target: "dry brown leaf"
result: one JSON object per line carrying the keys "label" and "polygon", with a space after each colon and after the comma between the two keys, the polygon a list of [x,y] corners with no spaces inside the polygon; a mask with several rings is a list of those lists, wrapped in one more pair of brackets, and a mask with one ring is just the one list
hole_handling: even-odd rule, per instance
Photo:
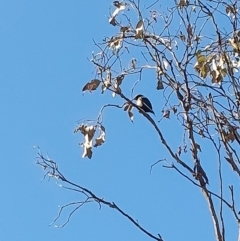
{"label": "dry brown leaf", "polygon": [[101,127],[98,129],[100,129],[100,133],[99,137],[95,139],[95,142],[94,147],[96,147],[102,145],[105,141],[105,128],[103,126],[99,126]]}
{"label": "dry brown leaf", "polygon": [[179,8],[181,8],[185,6],[188,6],[189,2],[189,0],[180,0],[178,4]]}
{"label": "dry brown leaf", "polygon": [[123,80],[125,76],[124,74],[117,76],[116,81],[119,87],[121,85]]}
{"label": "dry brown leaf", "polygon": [[79,131],[84,135],[85,142],[80,145],[83,147],[83,150],[84,148],[82,158],[87,157],[91,159],[92,155],[92,140],[96,129],[95,126],[90,126],[84,125],[82,124],[75,129],[74,133],[75,133]]}
{"label": "dry brown leaf", "polygon": [[224,130],[222,131],[223,137],[223,141],[225,142],[229,142],[229,141],[233,142],[235,140],[235,136],[233,132],[232,131],[230,132]]}
{"label": "dry brown leaf", "polygon": [[92,80],[85,85],[82,90],[83,92],[87,90],[90,92],[92,92],[92,91],[97,89],[101,81],[97,79],[94,79]]}
{"label": "dry brown leaf", "polygon": [[103,94],[105,90],[109,88],[111,85],[110,81],[109,80],[105,80],[102,85],[102,92],[101,93]]}
{"label": "dry brown leaf", "polygon": [[114,89],[112,93],[112,97],[115,97],[117,93],[118,94],[121,93],[121,89],[116,83],[114,86]]}
{"label": "dry brown leaf", "polygon": [[151,12],[151,16],[152,18],[155,22],[156,24],[157,20],[157,12],[155,11],[149,11]]}
{"label": "dry brown leaf", "polygon": [[125,9],[126,6],[123,2],[115,1],[114,0],[113,4],[115,7],[120,9],[123,8]]}
{"label": "dry brown leaf", "polygon": [[163,83],[161,78],[158,78],[157,85],[157,90],[160,90],[164,89]]}
{"label": "dry brown leaf", "polygon": [[135,38],[138,39],[143,38],[143,33],[144,27],[143,20],[141,20],[137,23],[136,28],[136,33]]}
{"label": "dry brown leaf", "polygon": [[131,66],[134,71],[136,68],[137,61],[134,57],[131,61]]}
{"label": "dry brown leaf", "polygon": [[205,138],[204,132],[203,129],[200,129],[198,133],[204,138]]}
{"label": "dry brown leaf", "polygon": [[124,33],[129,31],[129,27],[125,26],[121,26],[120,31],[120,32]]}
{"label": "dry brown leaf", "polygon": [[190,23],[187,28],[187,32],[190,37],[194,36],[193,35],[193,25],[192,27]]}
{"label": "dry brown leaf", "polygon": [[126,102],[124,105],[124,111],[127,111],[128,113],[128,115],[131,121],[133,122],[133,120],[134,114],[133,116],[132,110],[133,106],[132,106],[131,102]]}
{"label": "dry brown leaf", "polygon": [[122,39],[123,41],[122,37],[111,37],[111,38],[108,42],[108,46],[114,50],[115,51],[116,51],[121,48],[122,44]]}
{"label": "dry brown leaf", "polygon": [[201,148],[199,144],[195,143],[195,148],[199,150],[201,153]]}
{"label": "dry brown leaf", "polygon": [[74,133],[78,132],[79,130],[84,136],[88,136],[88,139],[89,141],[92,140],[93,137],[95,132],[95,127],[93,126],[88,126],[81,124],[83,125],[81,125],[76,129],[75,129]]}
{"label": "dry brown leaf", "polygon": [[128,102],[124,104],[124,111],[127,111],[129,107],[130,103],[128,103]]}
{"label": "dry brown leaf", "polygon": [[87,143],[85,143],[81,146],[83,146],[84,150],[82,157],[83,158],[88,157],[90,160],[92,157],[92,146]]}
{"label": "dry brown leaf", "polygon": [[170,117],[170,110],[166,110],[165,112],[164,110],[163,117],[168,118]]}
{"label": "dry brown leaf", "polygon": [[180,157],[182,150],[182,149],[179,145],[178,150],[178,152],[177,152]]}
{"label": "dry brown leaf", "polygon": [[230,132],[227,136],[228,141],[234,142],[233,141],[235,140],[235,136],[233,132]]}
{"label": "dry brown leaf", "polygon": [[116,17],[120,11],[124,10],[126,8],[126,4],[122,2],[116,1],[114,1],[113,4],[116,8],[112,14],[112,15],[109,20],[109,23],[113,25],[114,26],[118,25],[117,24]]}
{"label": "dry brown leaf", "polygon": [[186,38],[186,37],[180,30],[180,35],[179,36],[182,41],[185,42]]}
{"label": "dry brown leaf", "polygon": [[128,110],[128,114],[131,121],[133,122],[134,116],[131,110]]}
{"label": "dry brown leaf", "polygon": [[178,113],[177,112],[177,109],[174,105],[172,108],[174,114]]}
{"label": "dry brown leaf", "polygon": [[114,26],[118,25],[117,24],[117,22],[115,17],[111,17],[109,20],[109,23]]}

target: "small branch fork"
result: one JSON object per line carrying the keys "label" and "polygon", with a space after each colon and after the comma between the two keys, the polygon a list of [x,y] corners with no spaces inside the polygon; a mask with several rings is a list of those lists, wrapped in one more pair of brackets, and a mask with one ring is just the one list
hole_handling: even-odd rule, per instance
{"label": "small branch fork", "polygon": [[66,222],[59,226],[57,224],[55,227],[61,228],[67,225],[70,220],[72,215],[80,208],[84,205],[90,203],[94,202],[98,204],[100,208],[104,205],[115,210],[121,214],[129,220],[133,224],[144,233],[151,238],[158,241],[163,241],[163,240],[160,234],[154,235],[148,231],[144,228],[128,214],[121,209],[116,203],[104,200],[104,199],[99,197],[92,192],[88,189],[70,181],[61,173],[56,162],[55,162],[49,158],[45,157],[39,150],[37,157],[37,165],[41,166],[45,172],[43,180],[46,178],[55,178],[62,181],[62,182],[67,184],[71,187],[66,187],[62,185],[58,185],[66,189],[80,193],[86,198],[82,201],[71,202],[65,205],[61,206],[57,216],[53,221],[51,225],[55,223],[60,217],[64,209],[74,206],[74,208],[69,214]]}

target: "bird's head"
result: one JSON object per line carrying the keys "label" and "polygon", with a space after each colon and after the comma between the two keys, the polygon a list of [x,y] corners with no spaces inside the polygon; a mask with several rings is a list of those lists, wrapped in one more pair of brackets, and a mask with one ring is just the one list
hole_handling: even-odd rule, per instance
{"label": "bird's head", "polygon": [[136,96],[135,95],[134,100],[138,100],[140,98],[144,97],[144,96],[140,94]]}

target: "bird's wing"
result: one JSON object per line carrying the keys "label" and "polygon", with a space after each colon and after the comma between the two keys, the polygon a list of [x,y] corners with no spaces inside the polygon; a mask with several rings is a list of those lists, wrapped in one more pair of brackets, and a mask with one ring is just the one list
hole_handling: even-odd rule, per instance
{"label": "bird's wing", "polygon": [[150,112],[153,112],[151,103],[147,98],[143,97],[142,100],[143,105],[148,108]]}

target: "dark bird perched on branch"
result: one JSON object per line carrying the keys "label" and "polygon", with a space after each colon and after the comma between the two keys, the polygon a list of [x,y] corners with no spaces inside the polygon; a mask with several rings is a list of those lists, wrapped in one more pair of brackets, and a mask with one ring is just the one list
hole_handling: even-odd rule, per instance
{"label": "dark bird perched on branch", "polygon": [[135,96],[134,100],[136,100],[136,105],[142,109],[143,111],[148,112],[149,112],[155,115],[154,111],[152,110],[152,106],[150,101],[144,96],[140,94],[140,95]]}

